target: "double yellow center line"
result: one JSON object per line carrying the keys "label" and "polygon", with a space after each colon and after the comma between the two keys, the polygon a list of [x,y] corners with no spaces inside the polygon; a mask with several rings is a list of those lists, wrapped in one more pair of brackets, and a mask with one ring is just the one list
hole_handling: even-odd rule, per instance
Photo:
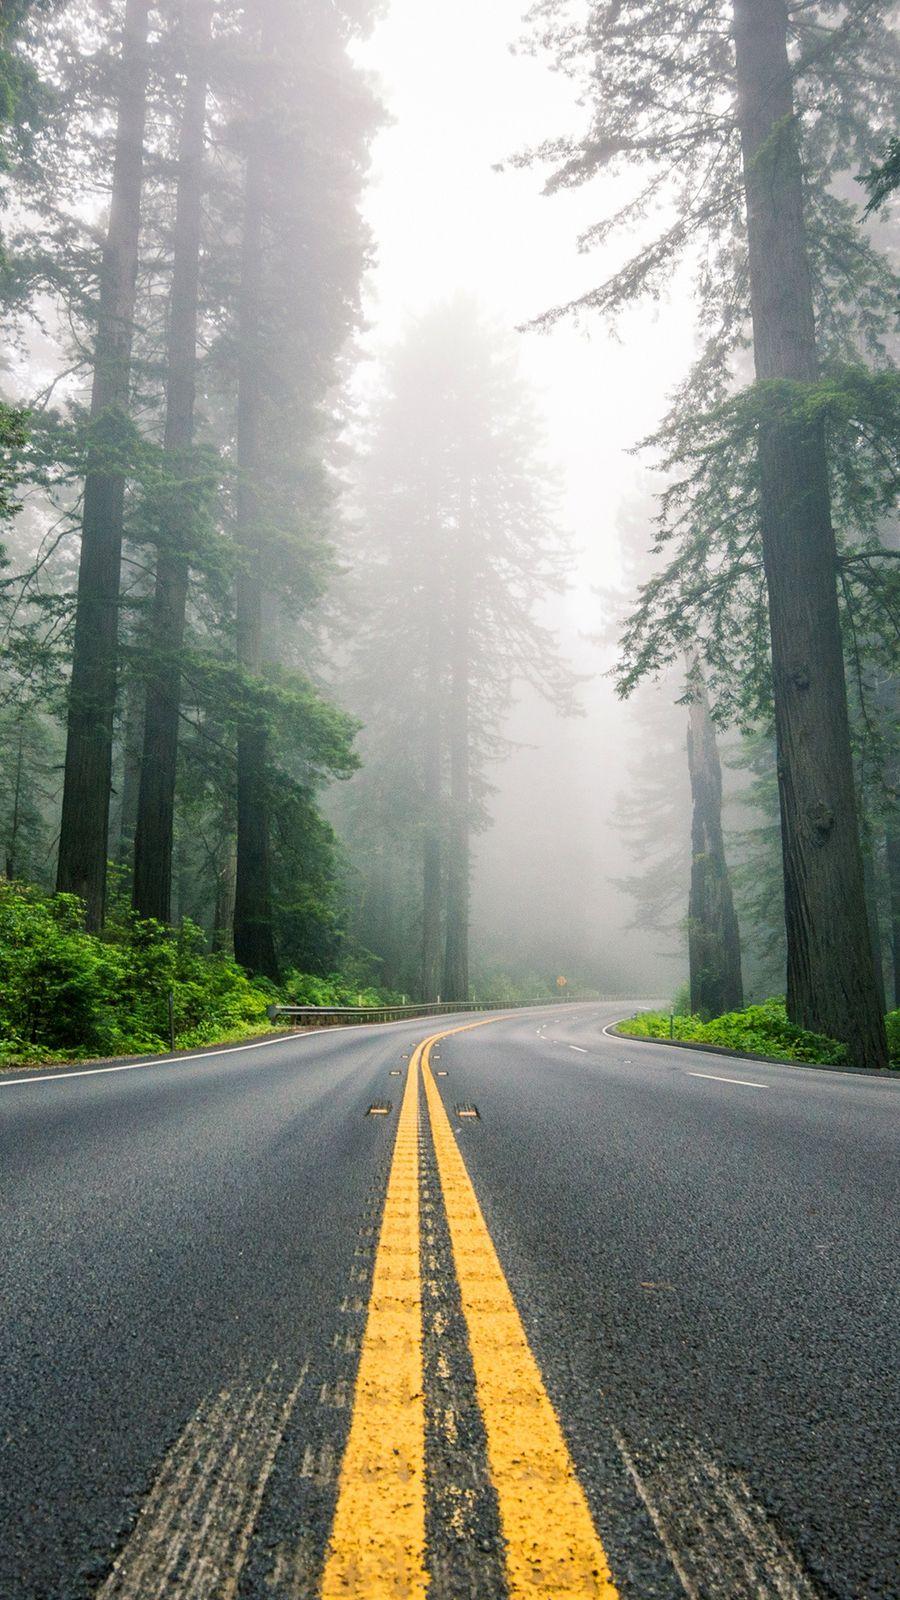
{"label": "double yellow center line", "polygon": [[429,1587],[426,1538],[425,1410],[420,1245],[418,1120],[420,1075],[423,1083],[487,1445],[488,1464],[498,1503],[510,1600],[615,1600],[617,1591],[558,1420],[544,1385],[430,1068],[431,1047],[441,1038],[485,1024],[477,1023],[440,1032],[420,1046],[410,1060],[389,1178],[358,1371],[351,1425],[340,1475],[337,1504],[322,1581],[322,1600],[421,1600]]}

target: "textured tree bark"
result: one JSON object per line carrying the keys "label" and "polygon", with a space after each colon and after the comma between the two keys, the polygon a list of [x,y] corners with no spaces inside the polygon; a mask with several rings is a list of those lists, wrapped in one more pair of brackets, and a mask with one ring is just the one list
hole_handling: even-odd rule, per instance
{"label": "textured tree bark", "polygon": [[471,511],[471,489],[466,483],[461,489],[461,507],[455,567],[451,631],[451,673],[449,719],[449,765],[450,769],[449,830],[447,857],[445,952],[442,999],[457,1001],[469,999],[469,927],[471,796],[470,747],[470,658],[472,619],[472,588],[470,523]]}
{"label": "textured tree bark", "polygon": [[893,997],[893,1007],[900,1009],[900,825],[895,815],[889,822],[886,829],[886,858],[889,893]]}
{"label": "textured tree bark", "polygon": [[690,704],[687,744],[693,806],[691,879],[689,897],[688,930],[691,1010],[708,1017],[743,1008],[740,937],[723,840],[721,765],[706,690],[693,663],[694,697]]}
{"label": "textured tree bark", "polygon": [[179,146],[178,178],[167,350],[167,385],[164,445],[171,484],[162,507],[155,590],[149,641],[149,673],[146,688],[143,746],[134,848],[133,906],[141,916],[170,922],[173,842],[181,680],[180,657],[184,641],[191,541],[191,507],[179,490],[178,478],[189,470],[194,431],[199,282],[208,61],[212,12],[207,0],[187,0],[182,10],[183,48],[186,78]]}
{"label": "textured tree bark", "polygon": [[213,912],[212,933],[212,948],[219,953],[233,954],[233,930],[236,872],[236,851],[233,824],[226,824],[226,832],[219,847],[216,877],[216,888]]}
{"label": "textured tree bark", "polygon": [[129,390],[140,224],[148,62],[147,41],[149,0],[126,0],[110,215],[100,272],[100,291],[91,406],[93,440],[85,481],[71,681],[69,691],[65,769],[57,876],[57,890],[79,895],[85,903],[87,928],[98,932],[104,919],[113,733],[118,670],[118,616],[126,468],[122,446],[128,435]]}
{"label": "textured tree bark", "polygon": [[441,765],[440,648],[438,633],[437,599],[433,610],[430,606],[426,622],[428,629],[427,652],[427,672],[423,767],[425,818],[423,837],[422,880],[422,942],[420,998],[424,1001],[435,1000],[440,991],[442,862],[441,857]]}
{"label": "textured tree bark", "polygon": [[[836,587],[836,549],[832,525],[824,437],[819,424],[773,415],[760,429],[759,452],[763,555],[768,589],[784,868],[788,1012],[796,1023],[845,1041],[855,1064],[880,1067],[886,1063],[885,1027],[878,1001],[868,927],[851,758],[845,677]],[[818,373],[812,296],[803,213],[802,175],[795,126],[784,0],[734,0],[738,108],[743,154],[756,379],[814,382]]]}
{"label": "textured tree bark", "polygon": [[[893,1007],[900,1009],[900,753],[895,751],[889,758],[885,774],[885,780],[892,802],[884,827],[885,858],[888,904],[888,967],[891,983]],[[900,713],[900,682],[895,678],[882,683],[878,696],[888,717],[896,723]]]}
{"label": "textured tree bark", "polygon": [[870,943],[872,951],[876,986],[880,1011],[885,1012],[887,1008],[884,975],[884,963],[879,912],[879,890],[875,854],[875,845],[868,819],[863,808],[861,815],[863,838],[863,870]]}
{"label": "textured tree bark", "polygon": [[[249,675],[259,676],[262,658],[262,579],[261,512],[259,492],[261,416],[260,360],[260,314],[265,186],[264,152],[259,137],[253,138],[248,153],[245,176],[245,210],[242,246],[237,425],[237,534],[240,556],[236,602],[237,655],[240,664]],[[279,976],[273,926],[267,770],[268,737],[264,719],[252,711],[239,722],[237,733],[237,849],[234,930],[235,958],[243,967],[277,981]]]}
{"label": "textured tree bark", "polygon": [[135,679],[129,679],[124,696],[124,711],[122,715],[121,790],[118,823],[117,859],[124,864],[129,860],[133,849],[136,825],[141,767],[144,713],[143,697],[140,685]]}
{"label": "textured tree bark", "polygon": [[180,924],[189,912],[191,904],[191,888],[190,853],[188,849],[186,835],[182,833],[176,837],[173,855],[173,923]]}

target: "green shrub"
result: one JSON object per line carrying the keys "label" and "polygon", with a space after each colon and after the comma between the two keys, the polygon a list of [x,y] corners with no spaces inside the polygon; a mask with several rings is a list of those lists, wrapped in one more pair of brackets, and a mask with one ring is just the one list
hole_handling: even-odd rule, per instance
{"label": "green shrub", "polygon": [[672,1012],[677,1016],[681,1017],[690,1015],[690,988],[689,984],[685,983],[677,990],[672,1002]]}
{"label": "green shrub", "polygon": [[[847,1052],[843,1044],[795,1026],[788,1019],[783,1001],[773,999],[705,1022],[696,1014],[676,1015],[674,1021],[674,1038],[713,1044],[733,1049],[808,1063],[840,1065],[846,1062]],[[670,1016],[666,1013],[643,1013],[621,1025],[623,1031],[635,1036],[666,1038],[670,1036]]]}
{"label": "green shrub", "polygon": [[176,932],[157,922],[133,919],[115,947],[120,966],[120,991],[130,1012],[130,1042],[139,1049],[168,1041],[168,995],[172,991],[176,1041],[180,1046],[211,1042],[244,1023],[263,1023],[269,1002],[279,997],[275,987],[260,979],[251,980],[232,960],[224,956],[206,954],[204,932],[188,920]]}
{"label": "green shrub", "polygon": [[107,1000],[113,986],[105,952],[99,941],[89,939],[81,929],[81,905],[74,896],[43,897],[32,888],[0,881],[0,1036],[8,1053],[38,1046],[54,1052],[63,1049],[76,1040],[87,1049],[102,1049],[115,1031]]}
{"label": "green shrub", "polygon": [[283,988],[291,1004],[302,1005],[353,1007],[401,1004],[403,997],[390,991],[363,984],[358,977],[347,978],[335,972],[325,977],[291,971],[284,976]]}
{"label": "green shrub", "polygon": [[335,974],[325,979],[292,972],[282,991],[262,978],[251,978],[229,957],[206,954],[204,932],[188,920],[178,929],[133,916],[120,896],[102,939],[85,932],[81,902],[74,896],[41,894],[35,887],[0,880],[0,1060],[25,1062],[103,1054],[154,1053],[169,1046],[169,998],[172,994],[176,1047],[188,1048],[266,1030],[268,1004],[286,998],[301,1004],[345,1005],[390,1003],[395,997]]}

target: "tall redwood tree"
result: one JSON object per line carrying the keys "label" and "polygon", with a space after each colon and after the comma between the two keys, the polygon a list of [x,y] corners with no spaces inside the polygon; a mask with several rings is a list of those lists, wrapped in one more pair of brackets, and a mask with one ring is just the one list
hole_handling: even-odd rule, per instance
{"label": "tall redwood tree", "polygon": [[[630,0],[612,6],[593,4],[583,24],[566,0],[539,0],[533,8],[540,38],[585,86],[591,124],[582,138],[550,143],[541,154],[554,165],[550,189],[582,184],[603,168],[641,168],[641,182],[617,212],[586,231],[587,245],[647,214],[652,203],[666,199],[663,229],[643,235],[631,260],[574,305],[548,313],[543,322],[588,307],[610,314],[644,293],[663,293],[677,259],[697,243],[697,286],[705,346],[676,409],[687,460],[677,463],[690,483],[717,469],[691,453],[691,417],[708,410],[706,441],[734,392],[744,333],[749,323],[755,359],[757,432],[753,500],[765,574],[783,838],[788,1008],[793,1021],[845,1041],[855,1063],[880,1066],[886,1061],[886,1043],[870,945],[852,768],[825,430],[815,398],[820,375],[812,262],[815,256],[821,307],[879,294],[879,270],[848,206],[831,189],[837,174],[858,172],[867,142],[878,142],[886,63],[898,54],[886,0],[848,0],[845,19],[836,21],[830,7],[771,0]],[[739,587],[748,565],[748,541],[727,536],[743,513],[723,480],[714,502],[696,500],[695,548],[725,547],[733,583]],[[645,648],[642,669],[652,670],[690,639],[690,622],[657,616],[670,644]],[[721,567],[709,562],[710,583],[689,598],[698,621],[725,581]],[[723,676],[729,646],[714,634],[709,657]],[[857,334],[845,321],[841,354]],[[872,326],[861,314],[861,349]],[[804,157],[816,167],[814,182],[804,172]],[[759,651],[745,650],[758,674]]]}
{"label": "tall redwood tree", "polygon": [[[762,422],[759,435],[761,531],[769,604],[774,702],[784,865],[788,1012],[801,1025],[846,1040],[859,1064],[886,1065],[887,1047],[869,932],[852,763],[843,652],[836,586],[837,554],[831,518],[828,470],[822,421],[795,420],[782,414]],[[742,153],[756,378],[814,385],[818,376],[815,323],[804,217],[803,177],[797,139],[791,65],[788,54],[788,13],[784,0],[735,0],[734,19],[737,101]]]}
{"label": "tall redwood tree", "polygon": [[119,74],[115,150],[109,222],[101,263],[91,406],[91,441],[85,481],[71,681],[69,689],[65,771],[57,875],[57,889],[78,895],[85,901],[87,925],[94,932],[102,926],[105,904],[113,730],[117,691],[119,600],[125,490],[131,454],[129,395],[141,210],[147,94],[149,0],[127,0]]}
{"label": "tall redwood tree", "polygon": [[149,669],[144,710],[143,739],[134,850],[133,907],[142,917],[170,921],[176,778],[181,690],[181,653],[184,641],[192,533],[190,481],[194,430],[207,81],[212,12],[209,0],[183,0],[180,19],[181,52],[186,76],[180,133],[166,368],[165,469],[170,479],[163,492],[153,605],[148,644]]}

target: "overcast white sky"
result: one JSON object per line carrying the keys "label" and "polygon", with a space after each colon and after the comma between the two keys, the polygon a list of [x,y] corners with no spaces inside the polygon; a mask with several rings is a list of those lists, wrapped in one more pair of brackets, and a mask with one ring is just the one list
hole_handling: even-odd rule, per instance
{"label": "overcast white sky", "polygon": [[[540,170],[496,172],[495,165],[514,152],[580,123],[573,85],[541,60],[511,53],[510,46],[521,36],[526,0],[393,0],[386,17],[360,51],[361,60],[378,75],[392,124],[378,137],[366,211],[376,239],[378,264],[369,284],[374,349],[396,338],[406,318],[460,288],[474,293],[510,329],[591,287],[623,256],[627,240],[585,257],[575,246],[580,229],[605,211],[614,189],[609,178],[587,190],[544,198]],[[546,334],[521,335],[522,364],[546,417],[550,451],[564,471],[568,520],[584,553],[584,579],[615,577],[615,512],[641,469],[625,452],[660,418],[667,393],[686,368],[691,346],[690,320],[679,305],[642,306],[620,325],[618,342],[593,318],[581,330],[567,323]],[[597,601],[588,597],[582,582],[573,606],[583,626],[597,628]]]}

